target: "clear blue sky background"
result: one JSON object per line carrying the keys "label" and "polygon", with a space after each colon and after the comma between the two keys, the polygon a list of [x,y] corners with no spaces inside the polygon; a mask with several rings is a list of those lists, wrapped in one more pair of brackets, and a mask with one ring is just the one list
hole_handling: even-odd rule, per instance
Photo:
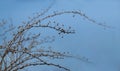
{"label": "clear blue sky background", "polygon": [[[81,60],[73,59],[66,59],[58,62],[68,67],[73,71],[119,71],[120,69],[120,55],[119,57],[120,51],[120,8],[119,10],[120,4],[120,0],[55,0],[55,2],[53,6],[49,12],[47,13],[49,14],[53,12],[54,11],[75,10],[80,10],[90,17],[94,19],[99,22],[104,22],[108,25],[115,27],[114,29],[108,29],[104,30],[104,28],[97,25],[86,20],[82,20],[82,18],[77,16],[75,19],[74,19],[69,16],[63,16],[60,18],[56,18],[56,20],[57,20],[71,26],[76,30],[76,34],[72,35],[68,35],[64,37],[64,39],[57,38],[55,42],[49,45],[52,46],[57,50],[63,51],[67,51],[74,55],[90,58],[88,59],[93,62],[92,64],[80,61]],[[22,21],[27,20],[28,15],[29,16],[33,16],[33,13],[40,12],[45,9],[50,5],[53,0],[0,0],[0,19],[7,19],[12,18],[13,20],[14,25],[20,24],[21,22]],[[36,70],[37,71],[41,70],[40,67],[39,68],[35,68]],[[44,67],[42,69],[46,71]],[[53,70],[48,70],[51,71]]]}

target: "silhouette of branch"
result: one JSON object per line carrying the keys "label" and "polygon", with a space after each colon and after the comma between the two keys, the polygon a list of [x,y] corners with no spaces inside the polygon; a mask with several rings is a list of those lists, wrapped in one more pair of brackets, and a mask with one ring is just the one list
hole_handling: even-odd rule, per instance
{"label": "silhouette of branch", "polygon": [[[4,40],[0,43],[0,71],[16,71],[21,70],[27,67],[31,66],[35,66],[39,65],[39,66],[43,65],[52,66],[56,67],[61,68],[67,71],[69,71],[71,70],[67,68],[58,64],[46,61],[45,58],[48,59],[64,59],[66,57],[76,58],[81,60],[84,61],[89,62],[88,59],[85,58],[83,59],[79,57],[74,56],[64,53],[56,51],[52,49],[47,49],[49,50],[44,49],[41,44],[46,43],[53,42],[55,38],[51,37],[51,33],[43,37],[45,38],[42,38],[41,34],[43,33],[39,32],[32,32],[32,30],[35,30],[37,28],[39,30],[46,28],[51,29],[59,33],[58,34],[58,35],[62,35],[62,38],[64,34],[73,34],[76,32],[70,26],[67,28],[65,28],[64,24],[56,23],[56,21],[53,22],[49,19],[62,15],[67,14],[71,14],[78,15],[82,17],[83,17],[89,21],[93,23],[101,26],[105,28],[110,28],[112,27],[101,23],[96,22],[95,20],[90,18],[80,11],[70,11],[54,12],[54,13],[49,15],[45,15],[51,8],[54,2],[46,9],[46,10],[41,13],[37,14],[38,15],[32,18],[28,21],[26,23],[22,24],[16,28],[15,27],[14,25],[9,26],[2,34],[0,32],[0,36],[2,37],[6,37],[8,33],[9,33],[11,37],[10,36],[9,40],[6,38],[2,39]],[[0,28],[2,28],[7,22],[4,20],[3,19],[1,23],[0,21]],[[42,22],[46,20],[49,20],[49,22],[44,23]],[[11,32],[13,32],[11,35],[10,31]],[[53,24],[53,25],[50,24],[54,23]],[[48,36],[50,37],[45,37]],[[14,33],[13,31],[15,31]],[[40,39],[41,37],[42,39]],[[33,33],[30,33],[31,32]]]}

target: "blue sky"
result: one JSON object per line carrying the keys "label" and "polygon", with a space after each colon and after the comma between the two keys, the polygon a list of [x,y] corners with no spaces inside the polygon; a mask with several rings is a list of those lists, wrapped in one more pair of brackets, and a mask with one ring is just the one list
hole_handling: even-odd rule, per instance
{"label": "blue sky", "polygon": [[[54,47],[54,49],[62,51],[67,51],[74,55],[79,56],[90,58],[88,59],[94,63],[92,64],[87,63],[76,59],[66,59],[60,62],[61,63],[63,63],[63,65],[70,67],[72,71],[119,71],[120,69],[120,55],[119,57],[120,51],[120,8],[119,10],[120,4],[120,0],[54,0],[55,2],[53,6],[49,12],[46,14],[49,14],[53,12],[54,11],[75,10],[80,10],[85,13],[85,14],[98,22],[106,23],[108,25],[115,27],[114,29],[108,29],[104,30],[104,28],[100,26],[90,22],[78,16],[75,17],[75,19],[72,18],[68,15],[62,16],[54,19],[56,20],[71,26],[76,30],[76,34],[70,35],[66,35],[63,39],[57,38],[55,42],[51,44],[48,44],[53,47]],[[39,12],[40,12],[45,9],[50,5],[53,0],[11,0],[13,1],[7,0],[0,0],[0,19],[7,19],[12,18],[15,26],[21,23],[21,21],[27,20],[28,16],[33,16],[34,13]],[[40,71],[36,68],[36,70]],[[43,69],[45,69],[44,66]]]}

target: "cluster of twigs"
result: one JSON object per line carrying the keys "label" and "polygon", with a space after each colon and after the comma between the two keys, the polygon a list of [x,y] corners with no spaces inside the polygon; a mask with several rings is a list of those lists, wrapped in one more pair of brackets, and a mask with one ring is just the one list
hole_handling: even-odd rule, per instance
{"label": "cluster of twigs", "polygon": [[[76,32],[70,28],[72,27],[68,27],[68,29],[63,28],[64,24],[56,23],[54,20],[53,22],[51,21],[48,22],[43,24],[42,21],[55,17],[61,15],[67,14],[71,14],[80,15],[82,17],[83,17],[89,21],[91,21],[93,23],[100,25],[104,27],[108,27],[108,28],[110,27],[100,23],[97,23],[95,20],[91,19],[84,14],[80,11],[70,11],[54,12],[54,13],[49,15],[45,15],[45,14],[51,7],[51,6],[43,12],[38,14],[37,15],[37,16],[31,18],[29,21],[25,22],[16,28],[12,25],[6,30],[4,32],[0,33],[1,38],[3,38],[3,41],[1,41],[0,48],[0,71],[17,71],[25,68],[31,66],[44,65],[53,66],[64,69],[68,71],[70,71],[71,70],[67,68],[58,64],[52,63],[49,62],[45,60],[45,58],[62,59],[65,57],[69,57],[70,56],[65,53],[64,53],[52,50],[53,49],[46,49],[42,48],[41,44],[54,41],[54,38],[49,35],[48,36],[50,37],[45,37],[42,39],[38,39],[41,38],[41,34],[40,32],[34,33],[30,33],[31,31],[37,28],[39,28],[38,30],[45,28],[52,29],[58,32],[58,34],[63,36],[65,34],[72,34]],[[2,27],[7,23],[4,19],[0,24],[0,28],[4,28]],[[9,39],[4,38],[8,33],[13,37],[9,37]],[[51,25],[51,23],[54,23],[54,25]]]}

